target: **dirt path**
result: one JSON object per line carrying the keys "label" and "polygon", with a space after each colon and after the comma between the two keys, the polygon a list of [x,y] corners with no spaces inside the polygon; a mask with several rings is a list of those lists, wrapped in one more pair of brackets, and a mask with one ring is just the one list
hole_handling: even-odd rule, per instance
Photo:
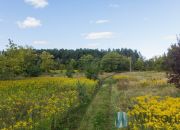
{"label": "dirt path", "polygon": [[107,78],[105,82],[102,86],[96,96],[93,100],[89,106],[85,115],[83,118],[83,119],[80,124],[80,126],[78,130],[113,130],[114,128],[114,114],[113,109],[111,103],[111,96],[112,84],[110,80],[109,82]]}

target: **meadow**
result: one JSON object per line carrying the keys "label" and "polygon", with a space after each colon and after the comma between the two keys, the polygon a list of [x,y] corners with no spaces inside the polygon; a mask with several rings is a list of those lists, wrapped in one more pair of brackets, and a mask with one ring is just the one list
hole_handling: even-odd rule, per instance
{"label": "meadow", "polygon": [[84,78],[73,78],[51,77],[41,77],[37,78],[33,78],[21,80],[16,80],[0,81],[0,127],[1,130],[9,130],[32,129],[37,129],[41,130],[50,129],[58,129],[59,125],[63,124],[58,124],[58,120],[60,120],[63,115],[68,112],[68,111],[88,102],[92,97],[96,89],[97,85],[98,85],[96,81],[91,80]]}
{"label": "meadow", "polygon": [[180,111],[180,90],[173,85],[167,83],[166,73],[160,72],[156,72],[149,71],[145,72],[109,73],[100,74],[100,81],[85,79],[82,75],[73,78],[59,77],[44,77],[30,78],[18,80],[14,80],[0,81],[0,129],[3,130],[116,130],[115,124],[115,114],[118,112],[126,112],[128,115],[128,127],[121,129],[140,130],[152,130],[156,129],[171,130],[178,130],[180,127],[179,123]]}
{"label": "meadow", "polygon": [[134,72],[132,73],[125,73],[117,75],[116,75],[112,78],[117,81],[116,85],[113,85],[112,90],[113,95],[112,96],[112,106],[114,107],[114,111],[123,111],[128,113],[128,120],[129,124],[128,128],[134,130],[151,130],[155,129],[176,130],[180,129],[179,121],[180,119],[180,91],[174,85],[170,84],[167,83],[166,73],[148,72]]}

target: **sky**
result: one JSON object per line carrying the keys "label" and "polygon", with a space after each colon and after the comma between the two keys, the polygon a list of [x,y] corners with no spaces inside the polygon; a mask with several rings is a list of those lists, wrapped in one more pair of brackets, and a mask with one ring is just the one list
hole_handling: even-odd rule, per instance
{"label": "sky", "polygon": [[96,49],[121,48],[128,48],[135,49],[141,52],[141,54],[147,58],[150,58],[156,55],[162,55],[169,48],[171,44],[176,42],[176,35],[180,33],[180,19],[179,15],[180,11],[179,4],[180,6],[180,0],[0,0],[0,50],[5,49],[9,38],[19,45],[28,45],[38,49],[43,48],[63,48],[67,49],[86,48]]}

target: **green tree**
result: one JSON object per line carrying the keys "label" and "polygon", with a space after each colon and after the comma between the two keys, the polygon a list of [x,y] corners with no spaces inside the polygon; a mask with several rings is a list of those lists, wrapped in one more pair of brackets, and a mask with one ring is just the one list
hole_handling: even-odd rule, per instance
{"label": "green tree", "polygon": [[154,70],[158,71],[162,71],[166,70],[165,63],[165,56],[158,56],[160,57],[155,57],[154,60]]}
{"label": "green tree", "polygon": [[71,59],[69,63],[72,67],[74,69],[78,68],[77,67],[77,62],[73,59]]}
{"label": "green tree", "polygon": [[94,61],[86,65],[85,72],[86,77],[90,79],[94,79],[94,80],[98,79],[98,74],[99,76],[100,69],[99,65],[97,61]]}
{"label": "green tree", "polygon": [[18,46],[15,44],[10,40],[9,41],[9,45],[6,47],[8,47],[5,53],[5,59],[6,57],[5,61],[6,59],[5,63],[7,67],[9,70],[9,74],[13,77],[14,77],[19,74],[21,74],[23,70],[22,69],[23,58],[22,55],[23,48],[19,46]]}
{"label": "green tree", "polygon": [[7,61],[5,60],[7,59],[4,55],[0,55],[0,79],[9,79],[13,77],[14,77],[14,73],[10,70],[10,66],[9,68]]}
{"label": "green tree", "polygon": [[0,54],[0,78],[3,79],[7,79],[14,78],[21,75],[22,76],[36,76],[40,74],[40,68],[38,65],[38,60],[39,62],[38,56],[37,56],[32,48],[27,46],[26,47],[18,46],[17,45],[13,43],[13,41],[9,39],[9,44],[7,45],[7,49],[4,53]]}
{"label": "green tree", "polygon": [[73,59],[72,58],[67,66],[66,71],[66,76],[70,78],[73,77],[74,72],[75,74],[74,68],[76,64],[76,61]]}
{"label": "green tree", "polygon": [[127,57],[123,56],[116,52],[112,52],[108,53],[102,58],[101,63],[101,67],[104,71],[108,72],[123,71],[127,71],[129,68],[129,61]]}
{"label": "green tree", "polygon": [[180,87],[180,40],[178,37],[178,43],[171,46],[168,50],[166,61],[168,68],[169,72],[168,79],[169,77],[169,82],[172,83],[174,83],[179,89]]}
{"label": "green tree", "polygon": [[37,76],[41,74],[40,61],[40,57],[33,51],[34,50],[30,48],[25,50],[27,51],[24,53],[24,64],[23,69],[24,67],[24,72],[25,76]]}
{"label": "green tree", "polygon": [[80,68],[81,70],[85,70],[88,64],[90,64],[94,59],[95,58],[91,55],[83,55],[80,59]]}
{"label": "green tree", "polygon": [[165,71],[167,69],[165,61],[166,60],[166,56],[164,55],[162,56],[156,56],[148,60],[147,60],[144,62],[145,66],[145,70],[152,71]]}
{"label": "green tree", "polygon": [[140,58],[137,58],[139,59],[135,62],[134,69],[140,71],[145,70],[144,60]]}
{"label": "green tree", "polygon": [[18,55],[22,52],[19,51],[20,46],[19,48],[16,44],[14,44],[12,40],[9,39],[9,44],[7,45],[7,49],[2,55],[1,53],[0,60],[0,75],[1,79],[9,79],[15,77],[20,74],[21,74],[23,70],[22,69],[22,58]]}
{"label": "green tree", "polygon": [[52,70],[54,63],[54,59],[53,61],[54,57],[54,56],[49,53],[44,51],[45,52],[42,52],[40,56],[41,60],[41,64],[40,67],[43,72],[49,72],[50,70],[51,68]]}

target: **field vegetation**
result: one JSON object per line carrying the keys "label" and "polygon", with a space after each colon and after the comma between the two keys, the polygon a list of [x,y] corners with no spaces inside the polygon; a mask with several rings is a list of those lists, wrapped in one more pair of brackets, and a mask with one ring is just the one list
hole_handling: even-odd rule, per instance
{"label": "field vegetation", "polygon": [[180,50],[180,40],[169,48],[168,53],[161,56],[146,60],[139,51],[128,49],[119,49],[99,50],[83,49],[71,50],[57,49],[37,50],[30,47],[25,47],[14,44],[10,39],[6,50],[0,52],[0,129],[3,130],[117,130],[116,126],[114,125],[117,112],[126,112],[128,115],[128,126],[121,129],[140,130],[153,130],[157,129],[168,130],[180,130],[179,122],[180,114],[180,91],[179,87],[180,83],[180,62],[179,58]]}
{"label": "field vegetation", "polygon": [[1,94],[0,103],[0,129],[5,130],[34,129],[57,129],[61,125],[58,121],[69,111],[89,102],[92,98],[98,86],[97,81],[93,81],[85,78],[75,79],[70,78],[48,77],[42,77],[38,78],[34,78],[21,80],[16,80],[0,81],[0,96]]}
{"label": "field vegetation", "polygon": [[128,113],[129,115],[129,129],[139,130],[154,129],[158,129],[177,130],[180,128],[179,123],[179,116],[180,112],[179,110],[180,106],[179,102],[180,98],[180,92],[178,88],[177,88],[173,85],[167,83],[167,79],[165,73],[149,72],[137,72],[133,73],[125,73],[116,75],[112,78],[117,81],[116,85],[113,85],[112,89],[112,93],[114,93],[112,96],[112,100],[113,106],[115,111],[124,111]]}

